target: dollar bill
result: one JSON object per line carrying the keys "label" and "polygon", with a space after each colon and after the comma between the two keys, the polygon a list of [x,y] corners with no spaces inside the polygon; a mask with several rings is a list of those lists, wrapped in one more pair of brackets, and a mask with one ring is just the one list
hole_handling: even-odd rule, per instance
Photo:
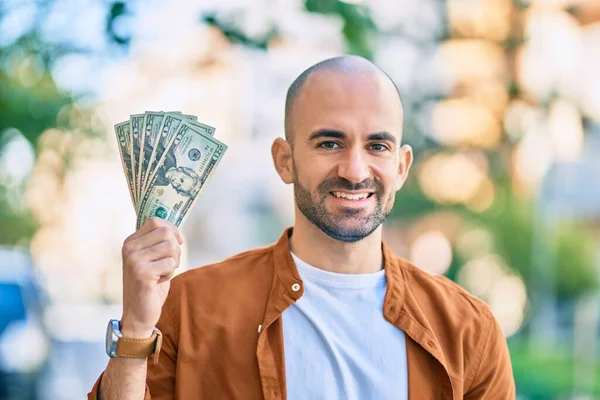
{"label": "dollar bill", "polygon": [[202,128],[186,120],[180,120],[178,129],[167,143],[165,150],[157,163],[158,167],[148,182],[148,187],[139,203],[137,223],[138,229],[148,218],[159,217],[168,220],[177,226],[181,225],[191,207],[225,153],[227,146],[204,132]]}
{"label": "dollar bill", "polygon": [[215,131],[213,127],[197,122],[197,118],[194,116],[182,114],[165,113],[158,135],[153,139],[154,141],[152,153],[148,163],[147,170],[148,172],[143,184],[141,192],[144,193],[149,189],[149,183],[157,169],[159,165],[159,161],[163,155],[168,143],[172,140],[180,125],[184,121],[192,123],[205,134],[213,136]]}
{"label": "dollar bill", "polygon": [[136,207],[137,201],[135,194],[136,190],[134,185],[135,181],[132,169],[132,155],[133,153],[130,126],[130,120],[115,124],[115,131],[119,145],[120,154],[123,167],[134,207]]}
{"label": "dollar bill", "polygon": [[[159,138],[162,125],[166,113],[161,112],[161,113],[146,112],[146,117],[145,124],[149,123],[153,126],[148,130],[148,135],[145,139],[143,153],[143,160],[141,164],[142,171],[141,178],[141,191],[143,195],[149,175],[153,168],[149,168],[156,156],[157,143]],[[167,114],[178,114],[188,120],[197,121],[197,117],[192,115],[187,115],[177,111],[171,111]],[[152,118],[148,117],[152,114]]]}
{"label": "dollar bill", "polygon": [[139,200],[141,196],[140,194],[141,184],[138,179],[140,169],[139,165],[140,153],[140,149],[142,145],[141,141],[143,140],[143,123],[145,114],[136,114],[130,116],[130,126],[132,138],[133,155],[132,164],[132,171],[134,178],[134,183],[136,191],[135,196]]}
{"label": "dollar bill", "polygon": [[148,170],[149,161],[152,154],[153,147],[161,125],[164,118],[165,113],[161,112],[147,112],[144,114],[143,129],[143,135],[140,142],[139,167],[137,178],[141,188],[138,193],[140,197],[143,195],[143,190],[144,184]]}

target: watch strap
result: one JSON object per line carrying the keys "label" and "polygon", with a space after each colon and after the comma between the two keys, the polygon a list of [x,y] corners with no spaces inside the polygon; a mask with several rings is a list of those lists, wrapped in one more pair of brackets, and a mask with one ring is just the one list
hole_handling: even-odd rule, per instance
{"label": "watch strap", "polygon": [[153,364],[157,365],[162,343],[162,333],[159,329],[155,328],[151,337],[144,339],[136,339],[123,337],[119,338],[116,348],[116,354],[118,357],[131,358],[147,358],[153,354]]}

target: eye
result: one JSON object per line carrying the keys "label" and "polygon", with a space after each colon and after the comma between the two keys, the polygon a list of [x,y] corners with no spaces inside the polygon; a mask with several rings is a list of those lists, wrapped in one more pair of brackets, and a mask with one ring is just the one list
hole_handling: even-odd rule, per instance
{"label": "eye", "polygon": [[331,141],[324,141],[326,142],[322,142],[317,145],[318,148],[329,149],[327,150],[335,149],[339,148],[339,144],[335,142]]}
{"label": "eye", "polygon": [[381,152],[388,151],[389,149],[386,145],[379,143],[376,143],[369,145],[369,148],[374,151],[377,152]]}

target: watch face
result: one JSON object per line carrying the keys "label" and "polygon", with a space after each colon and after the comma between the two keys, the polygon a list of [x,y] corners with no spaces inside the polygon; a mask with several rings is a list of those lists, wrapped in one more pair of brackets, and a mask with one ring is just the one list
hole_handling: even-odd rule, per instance
{"label": "watch face", "polygon": [[109,321],[107,328],[105,342],[106,352],[109,357],[113,358],[117,356],[116,351],[119,335],[118,337],[119,329],[119,321],[114,319]]}

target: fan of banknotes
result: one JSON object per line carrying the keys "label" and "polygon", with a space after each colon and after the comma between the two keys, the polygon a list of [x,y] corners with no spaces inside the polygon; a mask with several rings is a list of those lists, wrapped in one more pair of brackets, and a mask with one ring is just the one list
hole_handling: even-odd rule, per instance
{"label": "fan of banknotes", "polygon": [[115,125],[115,131],[119,145],[121,159],[134,207],[137,213],[137,229],[149,218],[158,217],[180,226],[197,198],[223,157],[228,146],[214,138],[215,128],[199,122],[196,116],[183,114],[179,112],[147,112],[131,115],[129,120]]}

